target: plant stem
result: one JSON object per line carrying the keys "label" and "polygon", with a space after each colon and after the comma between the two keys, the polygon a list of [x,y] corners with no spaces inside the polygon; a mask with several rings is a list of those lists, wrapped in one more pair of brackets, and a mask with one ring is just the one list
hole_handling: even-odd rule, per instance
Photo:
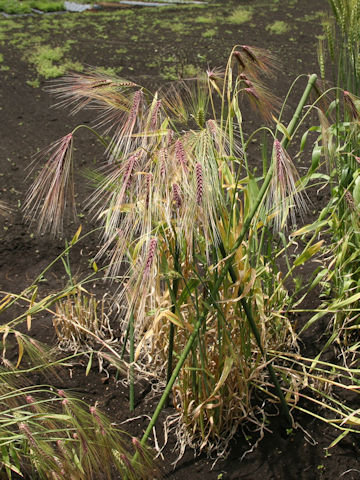
{"label": "plant stem", "polygon": [[135,407],[134,396],[134,315],[132,311],[131,313],[129,323],[130,350],[130,374],[129,397],[129,407],[130,411],[133,411]]}
{"label": "plant stem", "polygon": [[[166,382],[168,383],[171,377],[172,371],[173,356],[173,352],[175,329],[175,325],[170,321],[169,340],[168,362],[167,369],[167,378]],[[176,312],[176,301],[179,283],[179,278],[175,277],[173,281],[172,289],[170,289],[171,298],[172,302],[171,312],[174,313]],[[176,245],[175,243],[174,264],[174,269],[176,273],[180,273],[179,262],[179,256],[180,254],[176,239],[175,238]]]}

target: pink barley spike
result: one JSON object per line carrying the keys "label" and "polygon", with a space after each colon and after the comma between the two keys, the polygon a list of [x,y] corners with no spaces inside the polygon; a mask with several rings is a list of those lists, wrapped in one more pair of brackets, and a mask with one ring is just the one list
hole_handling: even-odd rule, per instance
{"label": "pink barley spike", "polygon": [[175,183],[173,185],[173,198],[177,209],[179,209],[180,208],[182,203],[182,199],[179,185]]}
{"label": "pink barley spike", "polygon": [[150,206],[149,205],[151,189],[152,185],[152,181],[153,175],[150,173],[148,173],[146,177],[145,183],[146,195],[146,207]]}
{"label": "pink barley spike", "polygon": [[131,124],[134,121],[137,115],[142,97],[143,95],[142,90],[137,90],[134,95],[133,100],[132,106],[129,114],[129,118],[128,120]]}
{"label": "pink barley spike", "polygon": [[169,129],[168,128],[167,135],[167,143],[170,144],[171,144],[173,140],[174,134],[173,130]]}
{"label": "pink barley spike", "polygon": [[274,143],[277,162],[277,167],[278,177],[280,185],[284,184],[285,177],[284,170],[284,155],[282,146],[279,140],[275,139]]}
{"label": "pink barley spike", "polygon": [[250,47],[246,45],[242,45],[241,47],[242,49],[245,53],[253,62],[257,62],[257,60],[256,56]]}
{"label": "pink barley spike", "polygon": [[145,455],[144,452],[144,450],[139,440],[135,437],[132,438],[132,442],[134,446],[134,447],[139,454],[146,463],[148,460]]}
{"label": "pink barley spike", "polygon": [[203,196],[203,174],[202,165],[198,162],[195,167],[196,179],[196,184],[197,188],[196,199],[198,205],[201,205]]}
{"label": "pink barley spike", "polygon": [[209,126],[210,131],[213,136],[216,136],[218,132],[216,121],[212,119],[209,119],[207,122],[208,128]]}
{"label": "pink barley spike", "polygon": [[29,442],[33,448],[38,450],[38,446],[36,443],[35,439],[32,434],[27,424],[26,424],[22,422],[22,423],[19,424],[19,430],[23,433],[25,434],[29,441]]}
{"label": "pink barley spike", "polygon": [[59,439],[56,443],[59,451],[64,458],[66,458],[68,455],[66,449],[64,445],[64,441]]}
{"label": "pink barley spike", "polygon": [[247,87],[249,88],[245,88],[245,92],[247,93],[257,101],[261,101],[260,100],[259,96],[254,87]]}
{"label": "pink barley spike", "polygon": [[150,241],[149,247],[148,249],[148,253],[145,266],[144,273],[145,276],[149,274],[155,255],[157,244],[158,241],[157,238],[152,238]]}
{"label": "pink barley spike", "polygon": [[137,473],[134,468],[131,462],[125,454],[120,454],[120,457],[122,461],[125,466],[129,471],[133,475],[137,476]]}
{"label": "pink barley spike", "polygon": [[87,454],[89,450],[87,442],[85,437],[81,434],[79,435],[75,434],[72,436],[77,435],[77,440],[80,436],[80,440],[83,450],[85,456]]}
{"label": "pink barley spike", "polygon": [[26,398],[26,403],[29,404],[32,410],[32,411],[37,412],[38,410],[37,411],[35,400],[31,395],[27,395]]}
{"label": "pink barley spike", "polygon": [[187,168],[186,155],[184,147],[182,142],[180,141],[182,140],[177,140],[175,144],[175,155],[177,159],[182,166],[186,171]]}
{"label": "pink barley spike", "polygon": [[157,121],[160,109],[162,104],[161,100],[158,100],[155,105],[154,108],[151,119],[151,128],[155,128],[157,124]]}
{"label": "pink barley spike", "polygon": [[240,65],[241,67],[241,68],[245,69],[245,64],[243,60],[240,52],[239,51],[235,51],[234,50],[233,55],[236,59]]}
{"label": "pink barley spike", "polygon": [[91,414],[94,418],[100,429],[102,435],[106,437],[106,433],[104,427],[100,418],[98,414],[95,406],[90,406],[90,412]]}
{"label": "pink barley spike", "polygon": [[126,190],[129,186],[131,182],[132,178],[133,170],[136,164],[137,158],[138,160],[138,155],[136,154],[130,157],[127,162],[125,166],[125,169],[123,179],[124,190]]}
{"label": "pink barley spike", "polygon": [[162,177],[165,177],[166,173],[166,167],[168,159],[168,152],[167,148],[163,148],[160,152],[160,159],[161,163],[160,168],[160,173]]}

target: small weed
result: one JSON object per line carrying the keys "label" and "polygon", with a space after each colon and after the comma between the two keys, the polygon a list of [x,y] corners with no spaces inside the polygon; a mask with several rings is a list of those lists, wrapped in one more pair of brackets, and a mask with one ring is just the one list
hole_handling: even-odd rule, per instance
{"label": "small weed", "polygon": [[278,35],[287,33],[288,32],[290,28],[288,24],[286,22],[279,20],[277,21],[276,21],[272,24],[267,26],[266,28],[270,33]]}
{"label": "small weed", "polygon": [[24,3],[13,0],[0,0],[0,11],[3,11],[8,14],[22,14],[31,13],[31,7],[28,3]]}
{"label": "small weed", "polygon": [[214,37],[217,33],[217,29],[215,28],[211,28],[213,29],[207,29],[206,31],[202,33],[202,37],[205,38],[210,38]]}
{"label": "small weed", "polygon": [[32,0],[30,3],[31,8],[35,8],[42,11],[46,12],[63,11],[65,10],[64,2],[60,1],[56,1],[36,0]]}
{"label": "small weed", "polygon": [[30,62],[33,63],[39,75],[47,79],[60,77],[65,74],[66,71],[71,70],[82,71],[83,69],[82,65],[78,62],[73,62],[67,59],[64,59],[64,55],[67,50],[67,46],[52,48],[48,46],[42,45],[36,48],[34,53],[31,54],[29,58]]}
{"label": "small weed", "polygon": [[171,23],[167,26],[171,29],[172,32],[177,33],[183,33],[187,28],[187,26],[182,23],[178,23],[174,22],[176,23]]}
{"label": "small weed", "polygon": [[231,23],[236,24],[242,24],[247,22],[251,20],[252,18],[253,13],[252,9],[241,7],[237,7],[233,12],[227,20]]}
{"label": "small weed", "polygon": [[99,66],[101,67],[97,67],[97,70],[102,73],[106,75],[115,76],[121,72],[123,68],[122,66],[114,68],[110,67],[103,67]]}
{"label": "small weed", "polygon": [[127,53],[127,51],[128,51],[126,47],[122,47],[117,49],[116,48],[115,53],[120,55],[123,54]]}
{"label": "small weed", "polygon": [[183,77],[195,77],[199,72],[199,68],[198,68],[192,64],[188,64],[183,67],[182,72],[181,72]]}
{"label": "small weed", "polygon": [[33,79],[35,80],[30,80],[26,81],[27,84],[33,88],[38,88],[40,87],[40,83],[39,79]]}
{"label": "small weed", "polygon": [[301,17],[299,19],[305,22],[311,22],[315,21],[319,19],[323,19],[325,15],[325,13],[321,11],[317,11],[312,14],[308,14]]}
{"label": "small weed", "polygon": [[215,21],[214,17],[212,15],[208,14],[206,15],[204,15],[196,17],[195,20],[196,23],[214,23]]}
{"label": "small weed", "polygon": [[177,71],[175,65],[170,65],[172,66],[164,66],[161,71],[161,77],[165,80],[175,80],[178,78],[177,75]]}

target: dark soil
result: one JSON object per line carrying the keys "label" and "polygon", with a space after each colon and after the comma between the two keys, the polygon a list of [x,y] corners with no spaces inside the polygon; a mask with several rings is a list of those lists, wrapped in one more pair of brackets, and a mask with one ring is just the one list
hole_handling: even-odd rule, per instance
{"label": "dark soil", "polygon": [[[316,13],[327,8],[326,0],[300,0],[285,2],[241,2],[254,7],[252,21],[239,25],[227,21],[230,14],[238,5],[228,4],[212,5],[200,10],[196,7],[128,10],[118,15],[100,13],[68,14],[59,16],[18,18],[0,25],[1,50],[6,68],[0,71],[1,132],[0,153],[0,199],[8,202],[15,210],[5,219],[0,219],[0,245],[1,290],[18,293],[30,285],[39,273],[63,251],[65,238],[70,240],[81,222],[84,233],[96,226],[88,215],[83,201],[90,191],[80,169],[92,166],[102,158],[102,151],[91,134],[84,133],[76,138],[76,182],[79,221],[67,223],[63,239],[53,239],[46,235],[40,236],[25,222],[20,208],[33,175],[29,168],[34,152],[67,133],[78,123],[87,124],[92,120],[91,112],[83,111],[75,118],[69,117],[65,111],[50,108],[53,100],[43,89],[46,82],[39,76],[40,88],[34,88],[26,83],[37,75],[29,59],[29,50],[38,44],[63,45],[71,38],[70,59],[89,65],[122,68],[121,75],[153,88],[164,82],[164,73],[175,76],[189,65],[200,67],[224,65],[231,48],[237,42],[266,48],[277,54],[283,67],[275,79],[270,79],[271,88],[281,99],[297,75],[317,72],[315,35],[321,33],[320,20]],[[327,454],[326,448],[337,435],[334,430],[312,418],[297,415],[296,419],[314,440],[315,445],[308,442],[301,428],[288,435],[277,419],[271,427],[273,433],[267,433],[256,449],[241,460],[242,455],[249,447],[240,431],[227,460],[219,460],[211,471],[212,460],[195,456],[188,450],[173,470],[171,463],[177,456],[171,450],[174,445],[173,437],[163,452],[164,461],[158,460],[165,478],[182,480],[293,479],[359,479],[360,473],[358,468],[359,440],[350,435]],[[72,389],[89,402],[98,402],[103,411],[119,424],[132,417],[137,418],[122,425],[124,429],[140,437],[155,407],[157,398],[149,398],[147,385],[137,385],[135,413],[128,412],[128,390],[112,375],[108,379],[94,368],[87,377],[83,365],[77,364],[58,381],[57,387]],[[79,279],[91,273],[90,262],[98,249],[99,243],[96,233],[91,235],[71,252],[71,262]],[[41,285],[41,295],[63,288],[67,280],[63,265],[59,261],[45,276]],[[38,339],[51,344],[56,340],[50,318],[45,316],[34,321],[31,334]],[[304,337],[305,347],[308,351],[323,343],[319,326]],[[99,297],[111,287],[98,280],[85,285]],[[286,22],[288,33],[273,33],[269,27],[277,21]],[[296,87],[289,106],[295,106],[305,83],[304,79]],[[312,198],[315,211],[324,200],[313,191]],[[160,439],[162,420],[173,410],[169,407],[162,414],[157,427]],[[215,19],[212,24],[193,20],[199,16]],[[309,308],[315,306],[318,301],[315,294],[307,300]],[[27,38],[30,46],[21,49],[20,38]],[[304,156],[298,166],[308,165],[310,160]],[[252,123],[252,115],[249,111],[248,123]]]}

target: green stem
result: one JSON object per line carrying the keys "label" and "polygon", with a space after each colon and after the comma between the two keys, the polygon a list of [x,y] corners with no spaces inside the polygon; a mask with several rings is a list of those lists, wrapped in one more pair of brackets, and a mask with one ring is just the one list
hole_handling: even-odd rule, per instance
{"label": "green stem", "polygon": [[72,132],[73,136],[76,132],[78,129],[83,128],[87,129],[97,137],[106,149],[108,146],[108,144],[102,136],[94,129],[89,126],[84,124],[79,124],[81,125],[77,125]]}
{"label": "green stem", "polygon": [[134,315],[132,311],[131,313],[129,323],[130,350],[130,374],[129,397],[129,407],[130,411],[133,411],[135,407],[134,394]]}
{"label": "green stem", "polygon": [[[170,321],[169,340],[168,362],[167,369],[167,384],[171,377],[172,372],[173,358],[173,351],[175,331],[175,325]],[[174,277],[173,282],[172,289],[170,289],[171,300],[172,300],[171,312],[174,313],[176,312],[176,303],[177,295],[179,284],[179,277]],[[179,251],[179,247],[176,243],[175,247],[174,262],[174,269],[177,274],[181,273],[180,272],[179,259],[180,252]]]}

